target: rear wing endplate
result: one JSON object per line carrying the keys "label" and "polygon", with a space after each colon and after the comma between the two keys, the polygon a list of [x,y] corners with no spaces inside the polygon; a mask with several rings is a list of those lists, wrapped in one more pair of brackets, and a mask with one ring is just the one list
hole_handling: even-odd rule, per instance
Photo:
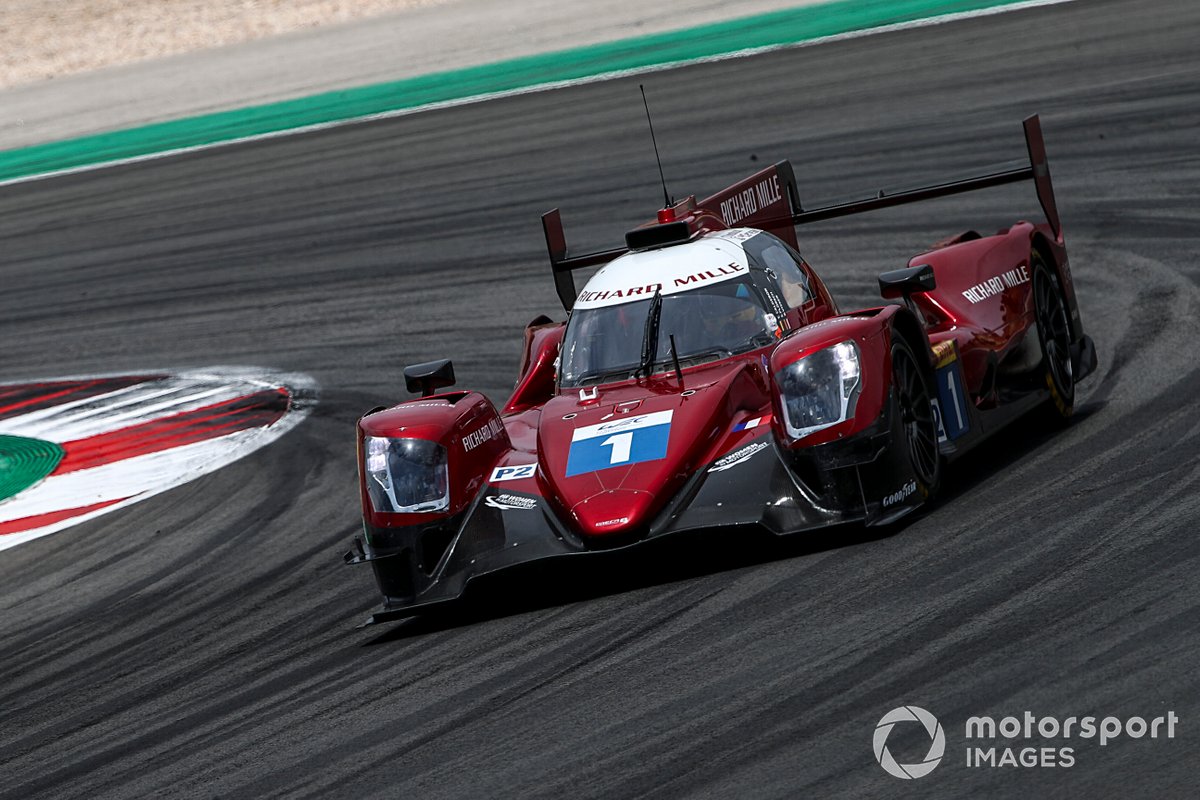
{"label": "rear wing endplate", "polygon": [[[722,215],[730,226],[751,227],[772,232],[791,244],[796,245],[794,226],[1033,179],[1041,208],[1056,238],[1061,237],[1061,225],[1050,173],[1039,116],[1034,114],[1023,121],[1029,160],[1028,166],[993,172],[970,178],[887,194],[880,192],[876,197],[805,210],[801,209],[791,166],[784,160],[698,203],[698,208],[719,216],[723,202],[768,179],[777,180],[781,190],[778,200],[752,214],[731,222],[728,214]],[[559,210],[555,208],[543,215],[542,220],[557,293],[566,310],[570,312],[576,297],[572,270],[602,265],[627,252],[628,248],[623,247],[577,256],[569,256]]]}

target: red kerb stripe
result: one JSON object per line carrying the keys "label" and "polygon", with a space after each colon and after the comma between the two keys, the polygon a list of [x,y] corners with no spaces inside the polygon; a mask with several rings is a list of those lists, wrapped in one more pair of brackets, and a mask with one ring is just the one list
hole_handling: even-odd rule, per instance
{"label": "red kerb stripe", "polygon": [[130,498],[119,498],[87,506],[57,511],[18,519],[0,523],[0,535],[14,534],[43,527],[105,508],[124,501]]}
{"label": "red kerb stripe", "polygon": [[280,387],[254,393],[231,400],[176,414],[92,437],[64,443],[65,455],[53,474],[59,475],[213,439],[246,429],[269,426],[280,419],[289,408],[290,396],[286,388]]}

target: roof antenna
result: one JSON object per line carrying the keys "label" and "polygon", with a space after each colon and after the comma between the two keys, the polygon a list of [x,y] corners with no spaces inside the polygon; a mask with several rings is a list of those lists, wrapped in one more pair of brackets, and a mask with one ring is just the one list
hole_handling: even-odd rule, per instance
{"label": "roof antenna", "polygon": [[643,84],[639,84],[646,112],[651,135],[663,189],[664,195],[664,208],[670,208],[673,204],[668,191],[654,132],[652,121]]}

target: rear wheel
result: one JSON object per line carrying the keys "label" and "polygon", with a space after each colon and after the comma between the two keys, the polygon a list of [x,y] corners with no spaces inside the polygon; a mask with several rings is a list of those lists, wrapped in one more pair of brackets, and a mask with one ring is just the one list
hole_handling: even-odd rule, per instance
{"label": "rear wheel", "polygon": [[937,490],[941,475],[941,459],[938,448],[937,428],[932,407],[932,382],[927,370],[917,360],[911,348],[903,338],[896,336],[891,348],[893,386],[904,439],[903,444],[910,466],[923,489],[926,499],[931,498]]}
{"label": "rear wheel", "polygon": [[1068,312],[1057,277],[1035,249],[1031,256],[1035,316],[1042,354],[1042,371],[1045,382],[1050,391],[1055,410],[1061,418],[1071,417],[1074,409],[1075,383],[1070,351],[1070,333]]}

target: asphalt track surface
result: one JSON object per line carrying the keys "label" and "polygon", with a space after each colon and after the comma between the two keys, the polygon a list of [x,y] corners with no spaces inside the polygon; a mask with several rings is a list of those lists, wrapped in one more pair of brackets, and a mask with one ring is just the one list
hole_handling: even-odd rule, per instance
{"label": "asphalt track surface", "polygon": [[[1019,118],[1042,112],[1083,312],[1102,359],[1069,430],[1025,423],[955,470],[938,507],[894,531],[809,537],[782,547],[710,539],[566,570],[529,572],[488,587],[459,615],[357,631],[375,598],[370,576],[339,564],[357,522],[352,424],[363,409],[402,397],[402,365],[450,354],[462,380],[502,401],[516,371],[521,325],[555,306],[537,214],[561,202],[570,240],[584,248],[608,245],[657,206],[656,178],[634,78],[7,188],[0,195],[0,320],[4,379],[229,363],[311,373],[322,385],[321,406],[296,432],[235,465],[129,509],[0,554],[0,797],[380,797],[1194,796],[1200,752],[1200,557],[1196,342],[1200,329],[1197,129],[1200,125],[1200,6],[1185,0],[1076,3],[653,75],[648,86],[672,191],[707,193],[774,159],[791,156],[810,204],[908,185],[1023,154]],[[874,277],[943,235],[967,227],[994,228],[1038,210],[1030,187],[1012,187],[803,229],[803,248],[846,307],[873,302]],[[969,715],[1180,715],[1175,740],[1076,741],[1073,768],[966,768],[963,724]],[[900,782],[874,764],[870,738],[882,714],[903,703],[929,708],[947,728],[946,760],[928,778]],[[928,744],[899,731],[889,744],[899,761],[919,760]]]}

